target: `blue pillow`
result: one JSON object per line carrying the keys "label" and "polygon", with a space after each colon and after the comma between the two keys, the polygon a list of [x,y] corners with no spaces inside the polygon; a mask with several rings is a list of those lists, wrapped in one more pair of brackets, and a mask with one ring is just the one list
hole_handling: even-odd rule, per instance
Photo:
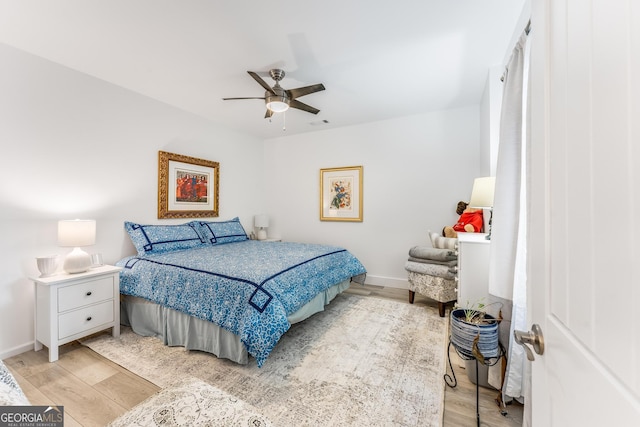
{"label": "blue pillow", "polygon": [[194,223],[190,223],[179,225],[143,225],[130,222],[125,222],[125,228],[138,252],[138,255],[145,255],[162,253],[193,248],[207,245],[203,240],[198,232]]}
{"label": "blue pillow", "polygon": [[249,239],[245,231],[240,222],[238,217],[236,217],[231,220],[218,222],[198,221],[191,222],[197,225],[201,238],[206,242],[212,244],[220,244],[233,242],[244,241]]}

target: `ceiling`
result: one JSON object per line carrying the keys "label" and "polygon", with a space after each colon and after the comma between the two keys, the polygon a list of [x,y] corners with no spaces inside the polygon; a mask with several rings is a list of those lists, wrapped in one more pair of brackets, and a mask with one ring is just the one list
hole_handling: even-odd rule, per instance
{"label": "ceiling", "polygon": [[[246,1],[216,0],[92,0],[20,1],[0,0],[0,40],[10,45],[225,125],[264,139],[464,106],[479,105],[490,66],[502,65],[525,0],[326,0],[322,2],[299,0]],[[326,90],[299,99],[321,110],[317,115],[291,109],[285,114],[265,119],[264,100],[222,101],[223,97],[262,97],[265,92],[246,72],[255,70],[268,84],[274,84],[267,72],[272,68],[281,68],[287,73],[281,85],[286,89],[323,82]]]}

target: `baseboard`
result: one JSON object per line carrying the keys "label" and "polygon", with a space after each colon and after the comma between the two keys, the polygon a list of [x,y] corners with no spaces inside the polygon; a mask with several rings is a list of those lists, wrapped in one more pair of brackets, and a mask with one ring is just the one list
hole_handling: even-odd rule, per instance
{"label": "baseboard", "polygon": [[34,349],[34,343],[32,342],[21,345],[0,353],[0,360],[3,360],[10,357],[29,351]]}
{"label": "baseboard", "polygon": [[371,275],[367,274],[365,282],[368,285],[381,286],[402,289],[408,289],[408,283],[407,279],[402,279]]}

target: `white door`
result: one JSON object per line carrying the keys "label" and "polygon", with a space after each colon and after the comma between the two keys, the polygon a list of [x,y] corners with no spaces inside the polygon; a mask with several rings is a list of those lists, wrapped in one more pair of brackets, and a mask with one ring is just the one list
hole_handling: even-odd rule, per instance
{"label": "white door", "polygon": [[533,426],[639,426],[640,420],[640,1],[634,0],[535,0],[532,11],[531,101],[530,206],[528,276],[530,322],[540,324],[544,336],[546,351],[532,363],[532,396],[530,400]]}

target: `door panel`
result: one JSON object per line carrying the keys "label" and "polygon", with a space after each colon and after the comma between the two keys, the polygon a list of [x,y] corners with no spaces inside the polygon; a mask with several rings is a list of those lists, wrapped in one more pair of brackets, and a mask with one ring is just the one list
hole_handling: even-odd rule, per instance
{"label": "door panel", "polygon": [[640,5],[632,0],[548,0],[533,2],[532,32],[530,188],[529,259],[529,311],[532,323],[540,323],[545,336],[546,352],[532,364],[532,395],[533,426],[594,425],[634,425],[640,417],[640,330],[638,319],[640,300],[640,225],[633,224],[640,216],[640,66]]}

